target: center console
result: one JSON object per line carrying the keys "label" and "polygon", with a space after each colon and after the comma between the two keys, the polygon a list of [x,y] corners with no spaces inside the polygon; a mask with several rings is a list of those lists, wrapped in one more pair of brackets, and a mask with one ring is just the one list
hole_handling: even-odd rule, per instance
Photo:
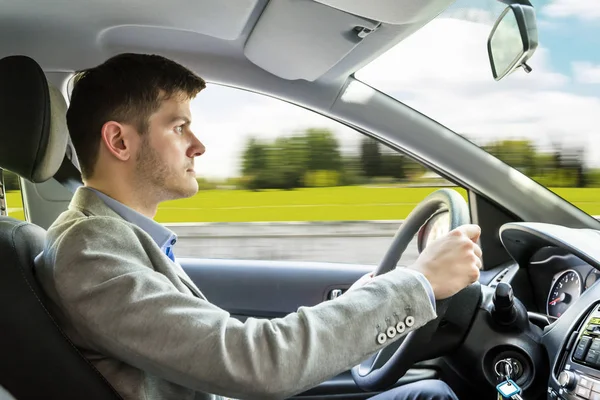
{"label": "center console", "polygon": [[564,350],[563,357],[556,372],[560,386],[557,391],[552,388],[548,387],[548,399],[585,400],[600,400],[600,307],[596,304],[579,329],[572,333]]}

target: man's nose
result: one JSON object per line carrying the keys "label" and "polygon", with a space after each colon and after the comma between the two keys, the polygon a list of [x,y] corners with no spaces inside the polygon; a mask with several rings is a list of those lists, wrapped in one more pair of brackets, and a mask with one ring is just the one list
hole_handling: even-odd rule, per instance
{"label": "man's nose", "polygon": [[192,144],[190,147],[188,156],[192,158],[200,156],[206,151],[206,149],[204,145],[196,136],[192,134]]}

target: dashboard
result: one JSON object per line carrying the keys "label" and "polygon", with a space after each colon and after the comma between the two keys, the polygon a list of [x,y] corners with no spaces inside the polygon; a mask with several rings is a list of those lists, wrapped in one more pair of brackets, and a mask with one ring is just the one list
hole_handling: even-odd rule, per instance
{"label": "dashboard", "polygon": [[548,356],[549,378],[546,391],[548,399],[580,400],[585,399],[593,400],[600,399],[600,283],[600,231],[588,229],[573,229],[561,226],[538,223],[511,223],[501,226],[500,236],[504,246],[518,266],[512,278],[520,291],[515,290],[515,296],[524,298],[528,312],[536,310],[547,315],[550,324],[544,327],[539,338],[542,347]]}
{"label": "dashboard", "polygon": [[567,250],[557,247],[544,247],[535,253],[528,266],[528,270],[533,289],[536,306],[537,310],[552,318],[560,318],[573,303],[579,299],[581,295],[600,279],[600,271]]}

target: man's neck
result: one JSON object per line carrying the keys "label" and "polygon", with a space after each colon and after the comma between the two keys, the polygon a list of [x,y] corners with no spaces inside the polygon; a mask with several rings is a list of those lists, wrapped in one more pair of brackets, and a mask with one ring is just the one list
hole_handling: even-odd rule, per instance
{"label": "man's neck", "polygon": [[93,179],[84,181],[85,186],[95,189],[114,199],[128,207],[136,211],[149,218],[153,219],[157,211],[158,203],[150,202],[148,193],[140,195],[129,190],[120,190],[119,187],[113,184],[105,184],[101,182]]}

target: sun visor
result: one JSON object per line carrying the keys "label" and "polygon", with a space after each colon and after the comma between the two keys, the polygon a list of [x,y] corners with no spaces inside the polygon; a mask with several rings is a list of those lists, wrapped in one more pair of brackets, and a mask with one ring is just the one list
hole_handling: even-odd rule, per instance
{"label": "sun visor", "polygon": [[311,0],[278,0],[269,2],[253,30],[245,46],[245,56],[253,63],[271,73],[282,78],[292,80],[302,79],[313,82],[335,65],[358,45],[364,37],[378,26],[380,22],[348,13]]}
{"label": "sun visor", "polygon": [[411,24],[428,19],[440,12],[456,1],[454,0],[367,0],[313,0],[317,2],[351,14],[358,15],[370,19],[379,21],[382,23],[396,25]]}

